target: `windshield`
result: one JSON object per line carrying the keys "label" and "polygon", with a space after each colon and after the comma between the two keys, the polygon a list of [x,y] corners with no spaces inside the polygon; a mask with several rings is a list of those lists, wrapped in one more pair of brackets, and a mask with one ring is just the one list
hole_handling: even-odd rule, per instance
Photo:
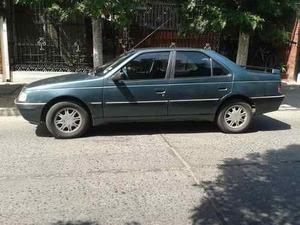
{"label": "windshield", "polygon": [[106,74],[118,65],[123,62],[129,57],[134,54],[134,51],[130,51],[130,52],[125,53],[121,55],[113,60],[101,66],[95,68],[94,72],[96,76],[104,76]]}

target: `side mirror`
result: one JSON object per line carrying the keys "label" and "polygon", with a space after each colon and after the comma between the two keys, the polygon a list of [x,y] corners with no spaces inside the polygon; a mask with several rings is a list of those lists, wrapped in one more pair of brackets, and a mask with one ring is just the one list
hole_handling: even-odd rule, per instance
{"label": "side mirror", "polygon": [[116,82],[121,82],[119,81],[124,80],[124,73],[122,71],[118,71],[112,78],[113,81]]}

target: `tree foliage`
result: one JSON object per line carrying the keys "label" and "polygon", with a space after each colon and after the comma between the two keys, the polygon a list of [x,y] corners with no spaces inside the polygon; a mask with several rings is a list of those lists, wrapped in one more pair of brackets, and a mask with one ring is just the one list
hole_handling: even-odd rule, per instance
{"label": "tree foliage", "polygon": [[201,32],[208,31],[218,31],[231,32],[234,30],[238,30],[247,33],[258,32],[262,38],[269,41],[278,42],[286,41],[289,36],[288,31],[298,11],[298,0],[185,0],[181,1],[177,1],[181,3],[180,9],[183,16],[184,15],[182,24],[183,31],[190,31],[192,30]]}
{"label": "tree foliage", "polygon": [[130,23],[131,19],[135,12],[135,8],[137,4],[140,4],[141,0],[16,0],[16,4],[24,4],[28,5],[41,4],[50,12],[54,15],[56,15],[59,20],[64,21],[79,14],[87,16],[94,19],[101,18],[106,18],[110,20],[115,22],[120,25],[126,25]]}

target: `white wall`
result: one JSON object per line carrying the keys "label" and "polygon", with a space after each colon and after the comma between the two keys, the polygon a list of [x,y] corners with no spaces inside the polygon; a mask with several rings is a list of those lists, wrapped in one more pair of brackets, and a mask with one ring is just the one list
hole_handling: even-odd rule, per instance
{"label": "white wall", "polygon": [[52,77],[63,75],[72,74],[72,72],[51,72],[33,71],[12,71],[13,82],[16,83],[30,83],[38,80],[47,78]]}
{"label": "white wall", "polygon": [[5,81],[11,79],[10,77],[10,73],[9,56],[8,40],[7,33],[7,25],[6,20],[2,17],[0,17],[0,41],[2,57],[2,62],[3,72],[2,81]]}

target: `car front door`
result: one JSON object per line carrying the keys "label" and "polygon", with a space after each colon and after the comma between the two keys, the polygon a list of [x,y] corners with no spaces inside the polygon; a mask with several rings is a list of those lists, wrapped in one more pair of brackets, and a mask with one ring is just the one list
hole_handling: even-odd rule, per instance
{"label": "car front door", "polygon": [[[149,117],[166,116],[168,103],[166,96],[170,63],[170,51],[164,51],[162,52],[154,52],[142,53],[133,59],[123,67],[115,74],[112,77],[105,80],[103,95],[104,99],[104,117],[108,118],[127,117]],[[114,76],[121,75],[122,78],[114,81]]]}
{"label": "car front door", "polygon": [[229,71],[223,66],[215,61],[205,54],[199,51],[177,51],[174,57],[174,67],[172,77],[170,80],[170,84],[168,92],[169,96],[169,102],[168,115],[172,116],[179,115],[207,115],[212,114],[220,99],[231,92],[232,82],[232,76]]}

